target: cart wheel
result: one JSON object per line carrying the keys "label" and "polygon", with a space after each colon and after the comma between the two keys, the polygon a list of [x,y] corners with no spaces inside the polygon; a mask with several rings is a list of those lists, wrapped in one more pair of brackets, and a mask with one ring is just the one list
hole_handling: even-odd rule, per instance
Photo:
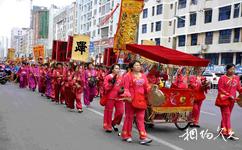
{"label": "cart wheel", "polygon": [[154,127],[154,124],[150,123],[145,123],[145,127],[146,129],[150,129]]}
{"label": "cart wheel", "polygon": [[182,123],[176,122],[174,123],[176,127],[180,130],[184,130],[188,128],[190,126],[191,122],[186,122]]}

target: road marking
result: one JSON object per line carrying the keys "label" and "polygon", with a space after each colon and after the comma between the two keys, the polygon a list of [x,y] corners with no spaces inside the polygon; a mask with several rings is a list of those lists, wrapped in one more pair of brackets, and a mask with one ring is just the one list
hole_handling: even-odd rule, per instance
{"label": "road marking", "polygon": [[[147,138],[148,137],[155,141],[159,143],[167,146],[168,147],[169,147],[174,150],[184,150],[184,149],[177,146],[166,141],[156,137],[150,134],[147,134]],[[87,108],[88,110],[97,114],[98,114],[98,115],[103,117],[103,113],[102,113],[91,108]],[[137,129],[135,128],[132,129],[137,133],[139,133]],[[123,123],[120,124],[123,125]]]}
{"label": "road marking", "polygon": [[218,116],[214,113],[206,112],[205,111],[201,111],[201,113],[207,114],[213,116]]}

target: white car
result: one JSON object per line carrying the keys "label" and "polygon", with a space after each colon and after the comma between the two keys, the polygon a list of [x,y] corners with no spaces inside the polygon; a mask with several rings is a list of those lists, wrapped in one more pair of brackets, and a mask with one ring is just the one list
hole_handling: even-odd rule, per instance
{"label": "white car", "polygon": [[218,82],[221,75],[224,75],[221,73],[217,73],[205,72],[204,71],[203,76],[207,78],[205,79],[211,83],[211,88],[214,89],[212,88],[217,88]]}

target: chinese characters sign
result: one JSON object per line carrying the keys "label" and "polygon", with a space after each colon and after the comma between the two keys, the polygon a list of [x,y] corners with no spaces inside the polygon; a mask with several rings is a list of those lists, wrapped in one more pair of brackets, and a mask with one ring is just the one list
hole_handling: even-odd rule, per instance
{"label": "chinese characters sign", "polygon": [[90,38],[89,36],[81,35],[76,35],[73,37],[73,41],[72,50],[71,59],[76,60],[87,62],[88,60],[89,52]]}
{"label": "chinese characters sign", "polygon": [[44,45],[35,45],[33,48],[33,52],[35,60],[35,62],[38,62],[39,58],[44,58]]}
{"label": "chinese characters sign", "polygon": [[15,49],[11,48],[9,48],[8,51],[7,59],[10,60],[14,60],[15,56]]}

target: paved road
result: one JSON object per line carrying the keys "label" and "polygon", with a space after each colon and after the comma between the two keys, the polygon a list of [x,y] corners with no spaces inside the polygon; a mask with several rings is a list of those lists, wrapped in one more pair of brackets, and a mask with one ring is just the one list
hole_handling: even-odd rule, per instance
{"label": "paved road", "polygon": [[[111,149],[124,150],[122,149],[133,150],[161,149],[168,150],[192,150],[195,148],[196,150],[213,149],[225,150],[229,149],[238,150],[242,150],[242,141],[229,141],[225,142],[223,139],[219,138],[215,140],[205,140],[201,139],[201,135],[198,136],[198,140],[194,140],[184,141],[184,139],[178,137],[186,133],[186,131],[180,131],[172,124],[167,124],[157,125],[152,129],[148,129],[149,136],[155,140],[149,147],[138,145],[138,135],[136,131],[134,131],[134,142],[129,144],[121,141],[120,137],[115,133],[109,134],[102,131],[102,116],[103,108],[98,105],[98,99],[95,100],[90,108],[84,108],[84,112],[82,114],[67,111],[64,105],[57,105],[42,97],[36,92],[32,92],[26,89],[19,89],[17,85],[8,83],[8,84],[4,86],[0,85],[0,150],[79,150],[83,148],[93,150],[97,149],[101,150],[103,149],[107,150]],[[208,100],[204,102],[204,104],[202,108],[201,121],[202,128],[198,130],[198,134],[203,130],[209,129],[207,130],[215,136],[219,135],[216,131],[220,120],[220,110],[214,106],[214,102],[213,97],[217,96],[215,91],[211,91],[208,96]],[[232,122],[234,129],[237,133],[238,136],[242,137],[242,123],[241,119],[242,109],[236,106],[233,113]]]}

